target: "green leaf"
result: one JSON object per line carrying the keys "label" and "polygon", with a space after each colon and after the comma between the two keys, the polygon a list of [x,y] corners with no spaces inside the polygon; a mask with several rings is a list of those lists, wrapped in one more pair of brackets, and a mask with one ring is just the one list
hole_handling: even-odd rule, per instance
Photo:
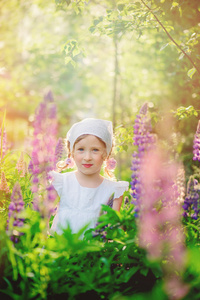
{"label": "green leaf", "polygon": [[77,46],[73,51],[73,57],[79,54],[80,54],[81,51],[80,50]]}
{"label": "green leaf", "polygon": [[187,75],[192,79],[193,76],[196,71],[196,68],[193,67],[192,69],[188,70]]}
{"label": "green leaf", "polygon": [[122,11],[124,9],[125,5],[126,4],[121,3],[117,5],[119,6],[118,7],[119,11]]}
{"label": "green leaf", "polygon": [[96,29],[95,26],[91,26],[89,29],[90,32],[93,33],[94,33]]}
{"label": "green leaf", "polygon": [[99,24],[99,23],[103,21],[103,17],[99,17],[99,18],[94,20],[93,23],[95,26]]}
{"label": "green leaf", "polygon": [[149,270],[147,269],[149,268],[142,268],[140,271],[141,274],[145,276],[147,276]]}
{"label": "green leaf", "polygon": [[173,7],[179,6],[179,3],[174,1],[172,4],[172,8]]}
{"label": "green leaf", "polygon": [[186,55],[183,53],[181,53],[179,57],[179,60],[184,59],[182,58]]}
{"label": "green leaf", "polygon": [[160,51],[164,50],[169,44],[168,42],[167,44],[163,45],[160,49]]}
{"label": "green leaf", "polygon": [[172,113],[174,113],[179,120],[190,117],[191,116],[198,116],[198,113],[197,112],[191,104],[190,106],[186,107],[186,108],[182,106],[177,109],[177,111],[172,111]]}

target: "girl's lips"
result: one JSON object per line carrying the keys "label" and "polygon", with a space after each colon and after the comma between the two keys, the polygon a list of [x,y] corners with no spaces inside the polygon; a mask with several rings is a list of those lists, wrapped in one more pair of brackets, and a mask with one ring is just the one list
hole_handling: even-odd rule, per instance
{"label": "girl's lips", "polygon": [[89,168],[93,165],[91,164],[84,164],[82,165],[86,168]]}

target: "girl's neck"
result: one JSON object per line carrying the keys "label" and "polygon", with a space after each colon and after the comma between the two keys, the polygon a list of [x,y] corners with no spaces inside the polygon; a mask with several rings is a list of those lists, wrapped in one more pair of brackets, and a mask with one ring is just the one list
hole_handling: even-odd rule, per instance
{"label": "girl's neck", "polygon": [[86,175],[80,172],[76,171],[75,174],[77,180],[81,186],[91,188],[96,188],[103,182],[104,178],[105,177],[103,177],[99,174]]}

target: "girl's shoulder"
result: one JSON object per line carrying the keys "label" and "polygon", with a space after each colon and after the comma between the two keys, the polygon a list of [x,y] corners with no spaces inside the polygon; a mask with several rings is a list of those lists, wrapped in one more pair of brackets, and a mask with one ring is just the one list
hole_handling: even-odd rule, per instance
{"label": "girl's shoulder", "polygon": [[129,186],[129,182],[127,181],[113,181],[112,179],[104,178],[104,181],[107,186],[111,186],[117,188],[122,188],[120,187],[124,188],[128,188]]}
{"label": "girl's shoulder", "polygon": [[54,181],[61,182],[65,179],[72,177],[74,172],[69,172],[61,173],[54,171],[50,171],[49,174],[52,180]]}
{"label": "girl's shoulder", "polygon": [[63,186],[65,186],[72,187],[74,184],[73,173],[75,172],[71,172],[61,173],[54,171],[50,171],[52,172],[49,172],[50,181],[56,190],[59,196],[61,196],[63,190]]}
{"label": "girl's shoulder", "polygon": [[125,181],[114,181],[110,179],[105,178],[104,181],[104,189],[109,191],[110,194],[114,194],[114,199],[123,196],[124,192],[129,190],[129,182]]}

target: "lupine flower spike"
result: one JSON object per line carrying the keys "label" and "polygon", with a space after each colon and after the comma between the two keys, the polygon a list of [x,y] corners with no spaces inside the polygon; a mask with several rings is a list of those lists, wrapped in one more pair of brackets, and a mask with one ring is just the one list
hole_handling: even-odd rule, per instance
{"label": "lupine flower spike", "polygon": [[193,143],[193,160],[197,160],[200,161],[200,120],[199,120],[196,132]]}
{"label": "lupine flower spike", "polygon": [[7,231],[10,236],[12,241],[16,243],[18,242],[20,234],[21,236],[22,234],[17,229],[17,227],[22,227],[24,224],[24,219],[20,217],[20,213],[24,210],[24,203],[21,190],[20,184],[17,182],[16,182],[13,188],[13,191],[11,197],[11,201],[9,206],[8,223]]}
{"label": "lupine flower spike", "polygon": [[138,147],[136,152],[135,150],[132,156],[133,157],[131,170],[133,171],[132,174],[131,179],[132,199],[131,203],[135,205],[135,216],[138,216],[138,214],[140,203],[141,186],[140,181],[139,175],[140,165],[143,158],[144,154],[145,153],[155,145],[155,137],[156,136],[151,133],[151,124],[150,120],[148,116],[148,105],[146,102],[141,108],[139,113],[136,117],[134,126],[134,130],[133,145]]}
{"label": "lupine flower spike", "polygon": [[10,190],[5,176],[5,174],[2,170],[1,177],[0,190],[3,191],[8,194],[9,192],[10,194]]}
{"label": "lupine flower spike", "polygon": [[200,209],[200,199],[199,195],[200,191],[200,187],[197,179],[195,179],[192,175],[189,179],[187,186],[187,193],[184,201],[183,208],[185,211],[183,214],[184,217],[190,217],[193,219],[197,220]]}
{"label": "lupine flower spike", "polygon": [[19,174],[20,174],[20,177],[25,177],[26,173],[28,173],[27,168],[26,162],[24,160],[24,155],[22,151],[21,154],[16,166],[17,169]]}
{"label": "lupine flower spike", "polygon": [[143,193],[141,198],[140,213],[138,223],[138,231],[139,245],[147,250],[149,259],[159,260],[163,269],[166,291],[170,299],[178,300],[185,296],[188,291],[188,286],[181,280],[180,273],[184,271],[185,265],[186,252],[184,244],[184,237],[181,219],[181,213],[180,206],[177,202],[173,186],[176,179],[177,169],[177,165],[174,163],[169,164],[163,157],[160,151],[151,151],[145,156],[141,166],[141,182],[143,189]]}
{"label": "lupine flower spike", "polygon": [[19,158],[19,159],[17,163],[16,167],[19,173],[21,173],[23,169],[24,163],[24,155],[22,151]]}
{"label": "lupine flower spike", "polygon": [[54,191],[52,186],[49,186],[49,178],[50,180],[49,172],[55,168],[56,160],[55,150],[56,144],[57,123],[56,118],[56,107],[53,101],[53,96],[51,92],[48,92],[44,97],[44,99],[36,111],[35,115],[34,128],[34,136],[33,145],[32,158],[29,164],[29,170],[32,174],[32,191],[34,195],[33,205],[35,209],[39,211],[43,217],[49,217],[53,209],[53,202],[56,198],[56,192]]}
{"label": "lupine flower spike", "polygon": [[63,142],[62,138],[59,138],[55,148],[55,159],[56,163],[62,159],[64,147],[63,146]]}
{"label": "lupine flower spike", "polygon": [[184,201],[186,188],[185,187],[185,174],[184,165],[183,167],[182,163],[178,169],[177,176],[175,182],[175,184],[177,188],[177,196],[176,201],[179,203],[183,203]]}
{"label": "lupine flower spike", "polygon": [[[2,159],[5,155],[7,150],[7,138],[6,129],[4,128],[2,140],[2,149],[0,149],[1,150],[0,153],[2,150]],[[1,128],[0,131],[0,137],[1,139],[2,130]]]}

